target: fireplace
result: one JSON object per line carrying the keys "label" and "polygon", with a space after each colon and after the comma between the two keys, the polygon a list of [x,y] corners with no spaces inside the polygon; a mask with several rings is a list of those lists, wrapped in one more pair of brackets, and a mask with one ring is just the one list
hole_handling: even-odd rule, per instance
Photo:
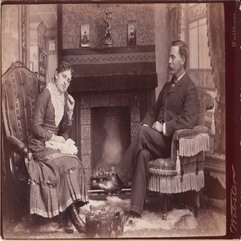
{"label": "fireplace", "polygon": [[71,84],[70,88],[70,92],[76,100],[73,138],[77,141],[79,151],[78,155],[84,165],[88,179],[89,189],[96,189],[96,178],[106,178],[114,173],[114,166],[120,162],[124,154],[135,135],[142,119],[145,113],[150,107],[155,98],[155,88],[157,85],[157,80],[155,68],[155,60],[154,47],[142,47],[133,49],[121,48],[113,48],[101,50],[64,50],[61,57],[72,64],[74,68],[74,79]]}
{"label": "fireplace", "polygon": [[[78,102],[78,106],[80,119],[78,127],[79,127],[78,140],[82,140],[79,146],[81,152],[80,157],[84,165],[89,173],[90,179],[102,178],[112,173],[112,167],[120,161],[122,156],[126,150],[137,131],[141,118],[140,109],[140,102],[141,94],[135,91],[115,93],[114,91],[104,93],[100,92],[89,95],[87,94],[80,96],[80,100]],[[107,153],[109,148],[113,148],[113,153]],[[110,155],[115,155],[116,160],[110,159]]]}

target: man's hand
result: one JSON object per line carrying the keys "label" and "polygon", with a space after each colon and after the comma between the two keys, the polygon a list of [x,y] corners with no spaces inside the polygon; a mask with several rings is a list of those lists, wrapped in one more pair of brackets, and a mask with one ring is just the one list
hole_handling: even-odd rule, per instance
{"label": "man's hand", "polygon": [[69,94],[68,95],[67,106],[67,110],[71,112],[73,112],[75,104],[75,101],[73,97]]}
{"label": "man's hand", "polygon": [[157,121],[152,125],[152,128],[158,131],[159,132],[163,132],[163,124]]}

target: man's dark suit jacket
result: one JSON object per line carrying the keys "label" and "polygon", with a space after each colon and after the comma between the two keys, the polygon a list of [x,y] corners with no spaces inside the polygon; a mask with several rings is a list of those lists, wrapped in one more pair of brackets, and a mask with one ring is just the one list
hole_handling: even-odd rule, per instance
{"label": "man's dark suit jacket", "polygon": [[161,91],[157,100],[153,106],[151,111],[147,112],[142,124],[146,124],[151,127],[155,121],[162,123],[166,123],[166,135],[171,137],[176,130],[187,128],[193,128],[197,124],[199,109],[198,93],[197,89],[195,85],[187,73],[176,83],[173,87],[171,82],[167,82],[163,87]]}

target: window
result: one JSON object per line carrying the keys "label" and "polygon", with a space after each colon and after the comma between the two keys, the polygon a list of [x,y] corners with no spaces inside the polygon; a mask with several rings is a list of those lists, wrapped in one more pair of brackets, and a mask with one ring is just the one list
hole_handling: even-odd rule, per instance
{"label": "window", "polygon": [[190,69],[209,69],[211,68],[209,52],[208,44],[207,27],[207,22],[206,18],[202,18],[202,19],[189,23],[189,38],[190,58]]}
{"label": "window", "polygon": [[190,52],[190,56],[189,67],[191,69],[211,69],[211,66],[209,52],[208,39],[207,22],[206,11],[207,11],[205,3],[201,3],[197,4],[191,3],[193,4],[182,4],[181,13],[181,24],[180,39],[181,39],[188,43]]}

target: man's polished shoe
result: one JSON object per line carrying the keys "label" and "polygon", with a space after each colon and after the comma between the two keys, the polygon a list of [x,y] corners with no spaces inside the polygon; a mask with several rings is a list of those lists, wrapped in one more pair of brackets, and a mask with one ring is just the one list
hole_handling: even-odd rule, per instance
{"label": "man's polished shoe", "polygon": [[140,219],[141,217],[142,216],[138,213],[134,211],[130,210],[127,215],[125,221],[125,225],[133,225],[136,219]]}
{"label": "man's polished shoe", "polygon": [[116,174],[112,176],[110,180],[108,180],[98,183],[98,187],[110,193],[120,192],[123,186],[123,185],[119,177]]}

